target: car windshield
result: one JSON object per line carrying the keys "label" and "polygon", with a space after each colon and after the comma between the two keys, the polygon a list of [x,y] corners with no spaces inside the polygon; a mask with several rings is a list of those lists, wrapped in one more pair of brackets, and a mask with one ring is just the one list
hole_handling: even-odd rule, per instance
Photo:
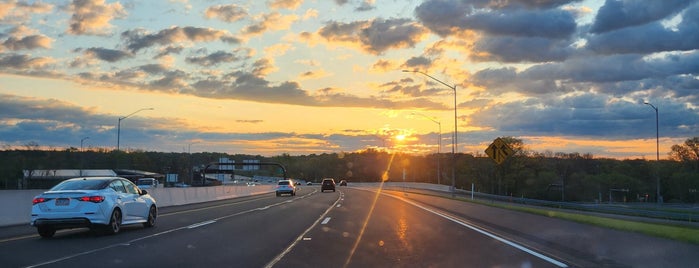
{"label": "car windshield", "polygon": [[291,183],[288,181],[280,181],[279,180],[278,185],[282,185],[289,186]]}
{"label": "car windshield", "polygon": [[50,189],[51,191],[70,190],[97,190],[101,189],[105,187],[105,180],[84,180],[71,180],[62,182],[54,187]]}

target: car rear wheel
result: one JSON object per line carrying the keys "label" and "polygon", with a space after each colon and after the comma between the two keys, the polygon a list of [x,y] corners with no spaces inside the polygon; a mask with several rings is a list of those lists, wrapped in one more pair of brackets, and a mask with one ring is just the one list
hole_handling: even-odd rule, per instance
{"label": "car rear wheel", "polygon": [[55,234],[56,230],[53,228],[45,226],[41,226],[37,228],[38,232],[39,235],[43,238],[50,238]]}
{"label": "car rear wheel", "polygon": [[147,221],[143,223],[143,226],[147,228],[152,227],[156,224],[155,223],[157,215],[157,209],[156,207],[152,205],[149,210]]}
{"label": "car rear wheel", "polygon": [[120,230],[121,223],[122,219],[121,211],[119,209],[115,209],[112,213],[111,218],[110,216],[110,221],[106,228],[106,233],[109,234],[115,234],[119,232]]}

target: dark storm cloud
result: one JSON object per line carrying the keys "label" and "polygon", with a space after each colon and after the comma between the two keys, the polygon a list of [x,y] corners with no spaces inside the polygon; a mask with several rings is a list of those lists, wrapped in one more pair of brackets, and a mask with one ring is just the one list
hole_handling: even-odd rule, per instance
{"label": "dark storm cloud", "polygon": [[174,43],[187,41],[196,42],[208,42],[218,40],[226,43],[235,44],[240,43],[239,39],[224,31],[209,28],[189,27],[191,26],[184,27],[174,26],[170,28],[162,30],[155,34],[147,33],[145,29],[140,29],[124,31],[121,36],[129,50],[134,53],[142,49],[157,45],[166,46]]}
{"label": "dark storm cloud", "polygon": [[375,54],[379,54],[392,48],[402,48],[413,47],[424,32],[424,30],[409,19],[377,19],[369,21],[357,21],[349,23],[335,22],[328,22],[318,33],[328,41],[353,42],[359,42],[361,47],[366,51]]}
{"label": "dark storm cloud", "polygon": [[648,23],[644,25],[635,27],[629,27],[590,36],[587,47],[591,50],[601,54],[636,53],[649,53],[680,50],[685,51],[693,50],[699,48],[699,5],[694,5],[682,13],[682,20],[677,27],[677,29],[668,29],[659,22]]}
{"label": "dark storm cloud", "polygon": [[692,4],[698,2],[695,0],[674,0],[652,1],[631,1],[607,0],[603,6],[599,9],[594,22],[590,30],[593,33],[602,33],[628,27],[641,25],[663,19],[675,14]]}

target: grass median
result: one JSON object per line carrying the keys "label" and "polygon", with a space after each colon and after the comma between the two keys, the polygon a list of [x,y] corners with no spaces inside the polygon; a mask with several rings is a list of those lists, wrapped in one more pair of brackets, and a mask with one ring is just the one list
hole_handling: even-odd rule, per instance
{"label": "grass median", "polygon": [[550,210],[543,208],[539,208],[516,206],[504,204],[483,202],[475,202],[477,203],[506,209],[519,211],[555,218],[563,219],[608,228],[625,231],[636,232],[653,236],[687,242],[695,244],[699,244],[699,228],[695,228],[680,226],[641,222],[603,217],[598,216],[558,211]]}

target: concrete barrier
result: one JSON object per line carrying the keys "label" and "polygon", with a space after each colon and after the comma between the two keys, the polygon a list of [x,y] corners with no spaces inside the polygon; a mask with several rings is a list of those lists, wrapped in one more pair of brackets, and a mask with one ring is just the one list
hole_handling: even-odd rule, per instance
{"label": "concrete barrier", "polygon": [[[159,207],[164,207],[197,203],[262,194],[274,192],[275,185],[238,186],[236,185],[222,185],[224,186],[202,187],[172,188],[152,188],[147,190],[156,200]],[[35,196],[46,190],[0,190],[0,226],[5,226],[23,224],[28,224],[30,220],[32,201]],[[448,192],[450,186],[425,183],[403,182],[388,182],[383,184],[384,188],[390,189],[413,188]],[[355,183],[349,182],[352,187],[364,187],[377,188],[382,186],[381,183]]]}
{"label": "concrete barrier", "polygon": [[[275,185],[237,186],[224,185],[226,186],[204,187],[170,188],[153,188],[147,190],[155,199],[159,207],[164,207],[205,202],[233,198],[254,195],[269,193],[273,192]],[[0,226],[6,226],[24,224],[29,224],[33,198],[47,190],[0,190]]]}

